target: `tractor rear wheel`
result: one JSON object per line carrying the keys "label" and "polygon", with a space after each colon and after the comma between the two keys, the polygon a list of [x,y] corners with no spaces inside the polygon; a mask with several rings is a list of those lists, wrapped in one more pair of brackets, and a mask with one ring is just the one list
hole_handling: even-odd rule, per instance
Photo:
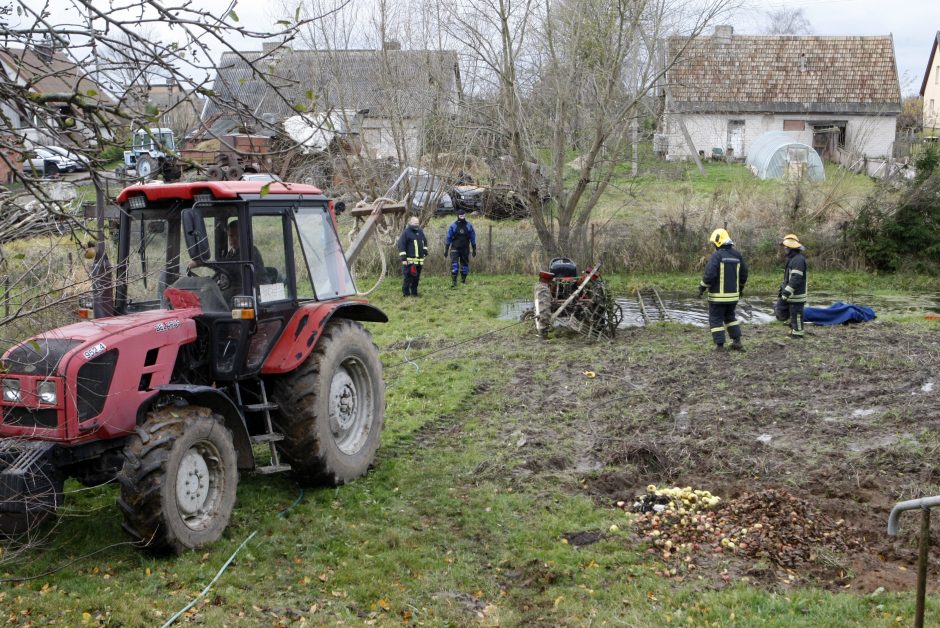
{"label": "tractor rear wheel", "polygon": [[340,485],[365,474],[374,461],[384,420],[385,401],[382,367],[377,348],[366,330],[356,321],[339,319],[329,322],[311,353],[295,372],[277,381],[271,397],[280,405],[275,422],[286,438],[277,445],[283,457],[291,466],[295,479],[302,484],[319,484]]}
{"label": "tractor rear wheel", "polygon": [[194,406],[167,406],[149,413],[145,421],[129,438],[124,451],[124,466],[118,477],[122,492],[117,504],[124,513],[124,528],[139,543],[152,552],[177,554],[215,541],[220,538],[228,523],[236,498],[238,475],[232,434],[224,425],[220,416],[205,408]]}
{"label": "tractor rear wheel", "polygon": [[551,288],[546,284],[540,282],[536,284],[534,292],[534,299],[535,319],[537,332],[542,336],[547,336],[551,324],[552,304]]}

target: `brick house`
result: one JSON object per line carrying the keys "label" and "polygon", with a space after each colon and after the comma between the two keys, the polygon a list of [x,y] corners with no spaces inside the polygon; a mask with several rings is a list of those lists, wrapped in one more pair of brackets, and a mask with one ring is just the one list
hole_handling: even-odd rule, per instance
{"label": "brick house", "polygon": [[666,45],[667,58],[681,60],[667,70],[664,87],[665,102],[659,150],[669,159],[682,159],[691,156],[680,122],[684,123],[696,151],[709,156],[715,147],[739,160],[745,158],[753,141],[767,131],[786,131],[799,141],[814,147],[824,159],[891,157],[895,139],[896,119],[902,108],[892,37],[888,36],[770,36],[734,35],[731,26],[718,26],[713,36],[668,39]]}

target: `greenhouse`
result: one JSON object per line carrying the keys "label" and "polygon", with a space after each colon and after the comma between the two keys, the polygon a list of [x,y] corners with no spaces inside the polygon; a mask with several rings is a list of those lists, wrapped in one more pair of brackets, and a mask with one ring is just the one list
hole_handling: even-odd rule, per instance
{"label": "greenhouse", "polygon": [[810,181],[820,181],[825,179],[823,163],[817,152],[810,146],[796,140],[788,133],[781,131],[764,133],[754,141],[748,152],[746,164],[751,171],[762,180],[784,178],[795,179],[804,178]]}

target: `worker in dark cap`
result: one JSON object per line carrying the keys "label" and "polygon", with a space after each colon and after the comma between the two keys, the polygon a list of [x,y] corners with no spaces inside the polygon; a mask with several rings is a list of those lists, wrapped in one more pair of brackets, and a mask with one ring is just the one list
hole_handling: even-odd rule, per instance
{"label": "worker in dark cap", "polygon": [[466,212],[461,208],[457,213],[457,220],[449,226],[446,238],[444,255],[446,259],[449,253],[451,262],[452,288],[456,288],[458,271],[461,276],[461,282],[465,284],[469,269],[469,256],[476,257],[476,240],[474,228],[466,219]]}

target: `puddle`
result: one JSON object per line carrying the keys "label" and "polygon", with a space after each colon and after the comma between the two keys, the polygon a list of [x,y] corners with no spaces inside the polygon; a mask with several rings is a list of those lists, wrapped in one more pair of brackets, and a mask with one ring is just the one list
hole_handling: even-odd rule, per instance
{"label": "puddle", "polygon": [[[940,314],[940,296],[931,294],[908,296],[895,295],[889,296],[877,296],[862,294],[849,295],[823,292],[811,292],[811,306],[826,307],[837,301],[868,306],[875,310],[876,315],[895,314]],[[697,299],[684,292],[660,292],[667,321],[691,324],[700,327],[707,327],[707,302],[703,299]],[[773,307],[776,297],[772,295],[745,296],[739,303],[737,310],[738,318],[747,324],[765,324],[774,321]],[[635,297],[619,297],[615,300],[622,308],[624,317],[620,327],[633,327],[645,325],[638,301]],[[532,300],[517,300],[501,303],[498,318],[502,320],[518,320],[525,311],[532,309]],[[653,321],[661,320],[659,310],[652,307],[647,299],[647,311]]]}

